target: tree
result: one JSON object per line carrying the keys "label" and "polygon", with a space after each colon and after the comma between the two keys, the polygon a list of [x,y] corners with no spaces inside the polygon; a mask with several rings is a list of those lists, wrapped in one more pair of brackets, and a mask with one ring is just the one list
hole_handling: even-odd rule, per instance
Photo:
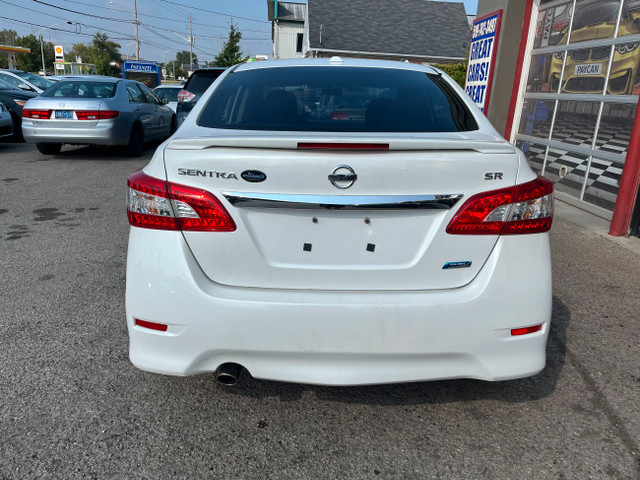
{"label": "tree", "polygon": [[224,44],[219,54],[215,58],[215,65],[221,67],[228,67],[236,64],[245,62],[248,57],[244,57],[240,49],[239,43],[242,36],[242,34],[236,27],[233,22],[231,22],[228,40]]}
{"label": "tree", "polygon": [[[17,31],[4,29],[0,31],[0,44],[12,46],[16,45],[18,38]],[[8,59],[6,54],[0,54],[0,68],[8,68]]]}
{"label": "tree", "polygon": [[97,67],[98,74],[101,75],[120,76],[121,74],[120,68],[110,65],[111,62],[115,62],[121,65],[122,63],[122,57],[119,51],[120,45],[114,42],[109,40],[107,35],[98,32],[94,35],[91,48],[94,55],[94,62]]}
{"label": "tree", "polygon": [[19,38],[17,43],[17,45],[28,48],[32,51],[29,53],[20,53],[15,55],[17,66],[19,69],[31,72],[38,72],[41,68],[40,41],[35,35],[31,34]]}
{"label": "tree", "polygon": [[99,32],[93,36],[91,44],[74,44],[72,49],[65,56],[68,61],[75,61],[77,57],[81,57],[84,63],[94,63],[97,67],[97,73],[100,75],[117,76],[121,76],[121,72],[119,67],[110,65],[110,63],[115,62],[120,65],[123,61],[119,50],[120,46],[119,44],[109,40],[107,35]]}

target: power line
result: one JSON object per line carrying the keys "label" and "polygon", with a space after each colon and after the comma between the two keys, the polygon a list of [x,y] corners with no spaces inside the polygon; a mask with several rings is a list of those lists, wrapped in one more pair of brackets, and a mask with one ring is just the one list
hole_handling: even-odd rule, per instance
{"label": "power line", "polygon": [[238,18],[236,19],[241,19],[261,23],[272,23],[264,20],[259,20],[250,18],[233,15],[223,13],[214,11],[192,6],[182,4],[182,3],[175,2],[171,0],[160,0],[163,2],[188,8],[218,15],[229,17],[233,19]]}
{"label": "power line", "polygon": [[[46,15],[54,18],[63,20],[69,23],[68,17],[63,17],[50,14],[46,14],[42,12],[12,3],[6,0],[0,0],[0,2],[17,7],[24,10],[28,10],[42,15]],[[77,22],[72,22],[74,23],[89,28],[93,28],[98,30],[105,31],[112,33],[115,33],[119,35],[127,35],[125,33],[105,28],[101,27],[97,27],[92,25],[84,24]]]}
{"label": "power line", "polygon": [[[17,23],[24,24],[37,27],[47,28],[51,30],[78,35],[89,36],[93,37],[94,34],[78,32],[70,30],[62,29],[54,27],[50,27],[45,25],[33,23],[7,17],[0,16],[0,18],[9,21]],[[131,37],[127,38],[117,37],[112,37],[113,39],[122,40],[131,40]]]}
{"label": "power line", "polygon": [[72,13],[89,16],[95,18],[106,20],[115,21],[119,22],[134,23],[133,21],[120,19],[87,13],[81,12],[75,10],[69,9],[55,5],[44,2],[41,0],[33,0],[34,2],[54,8],[58,9]]}

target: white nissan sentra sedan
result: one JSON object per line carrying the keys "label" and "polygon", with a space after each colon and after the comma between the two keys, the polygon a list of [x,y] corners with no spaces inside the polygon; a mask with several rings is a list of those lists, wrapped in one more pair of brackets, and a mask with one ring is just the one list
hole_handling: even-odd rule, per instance
{"label": "white nissan sentra sedan", "polygon": [[144,153],[144,143],[155,139],[164,140],[172,134],[176,127],[176,118],[174,112],[155,96],[145,85],[136,81],[90,75],[59,80],[37,97],[27,102],[22,112],[23,120],[22,125],[23,135],[27,143],[35,143],[41,153],[47,155],[59,153],[63,144],[88,145],[126,146],[128,155],[139,156]]}
{"label": "white nissan sentra sedan", "polygon": [[128,179],[128,216],[131,225],[127,267],[126,306],[132,364],[146,371],[175,375],[215,372],[222,383],[233,384],[242,369],[257,378],[325,385],[354,385],[456,378],[503,380],[531,376],[543,370],[551,312],[551,271],[548,232],[552,222],[552,184],[531,171],[522,153],[502,138],[456,83],[434,67],[392,62],[333,58],[312,60],[268,61],[232,67],[211,85],[176,134],[158,148],[150,163]]}

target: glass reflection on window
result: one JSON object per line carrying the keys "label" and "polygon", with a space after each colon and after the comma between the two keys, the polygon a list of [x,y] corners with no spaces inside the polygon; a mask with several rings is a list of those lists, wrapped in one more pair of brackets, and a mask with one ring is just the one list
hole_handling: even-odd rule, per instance
{"label": "glass reflection on window", "polygon": [[594,157],[591,161],[586,187],[583,200],[611,211],[614,210],[617,195],[619,187],[619,181],[622,173],[623,163],[611,161]]}
{"label": "glass reflection on window", "polygon": [[572,43],[613,37],[620,7],[620,0],[581,0],[576,3],[576,10],[573,19],[571,38]]}
{"label": "glass reflection on window", "polygon": [[540,174],[543,168],[546,150],[546,146],[540,144],[520,140],[516,142],[516,147],[523,151],[531,168],[537,173]]}
{"label": "glass reflection on window", "polygon": [[549,8],[541,11],[538,15],[536,33],[534,44],[534,48],[544,47],[558,45],[561,39],[566,37],[571,16],[572,2],[567,3],[559,6]]}
{"label": "glass reflection on window", "polygon": [[584,148],[591,149],[593,140],[593,136],[600,106],[599,102],[560,101],[558,105],[552,138],[554,140]]}
{"label": "glass reflection on window", "polygon": [[[604,89],[608,66],[611,54],[611,46],[601,46],[588,49],[582,49],[570,50],[567,54],[567,58],[563,78],[562,93],[571,93],[602,94]],[[557,81],[560,76],[562,69],[562,60],[558,59],[550,65],[550,77],[554,85]]]}
{"label": "glass reflection on window", "polygon": [[605,103],[603,107],[603,111],[596,140],[596,144],[595,148],[604,152],[621,155],[626,155],[630,140],[631,132],[635,115],[636,105],[628,104],[617,104]]}
{"label": "glass reflection on window", "polygon": [[527,84],[527,93],[540,92],[547,92],[556,93],[558,92],[560,77],[564,56],[564,52],[559,52],[552,54],[532,56]]}
{"label": "glass reflection on window", "polygon": [[566,193],[576,198],[580,197],[588,163],[588,156],[569,151],[569,150],[550,147],[547,155],[547,159],[544,174],[545,177],[554,182],[554,190]]}
{"label": "glass reflection on window", "polygon": [[526,99],[523,108],[518,133],[546,139],[548,138],[555,102],[550,100],[544,100]]}

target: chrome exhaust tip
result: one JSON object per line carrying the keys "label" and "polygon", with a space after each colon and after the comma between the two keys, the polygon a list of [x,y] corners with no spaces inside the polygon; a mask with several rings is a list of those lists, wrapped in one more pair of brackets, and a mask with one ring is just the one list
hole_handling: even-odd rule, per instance
{"label": "chrome exhaust tip", "polygon": [[242,366],[238,364],[234,363],[224,363],[218,367],[215,377],[217,382],[228,387],[236,385],[240,376],[242,370]]}

